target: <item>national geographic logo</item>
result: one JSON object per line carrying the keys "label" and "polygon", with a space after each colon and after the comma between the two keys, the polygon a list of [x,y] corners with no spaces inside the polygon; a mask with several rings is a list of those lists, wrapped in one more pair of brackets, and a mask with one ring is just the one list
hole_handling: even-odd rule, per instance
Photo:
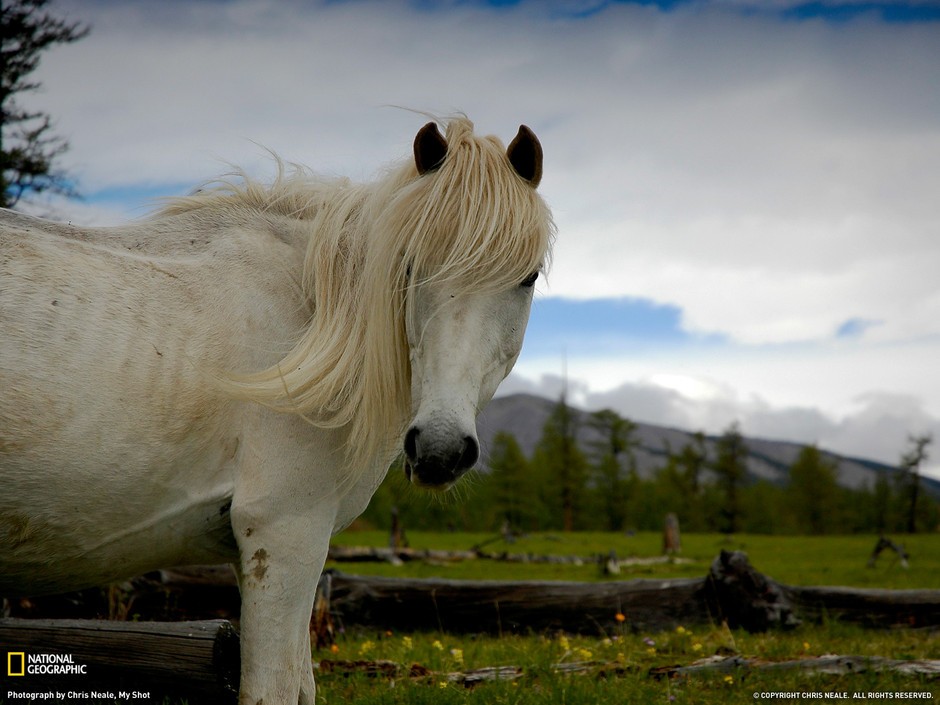
{"label": "national geographic logo", "polygon": [[72,654],[27,654],[23,652],[7,652],[7,676],[14,677],[32,675],[87,675],[87,665],[75,663]]}
{"label": "national geographic logo", "polygon": [[8,652],[7,657],[7,676],[24,676],[26,663],[25,652]]}

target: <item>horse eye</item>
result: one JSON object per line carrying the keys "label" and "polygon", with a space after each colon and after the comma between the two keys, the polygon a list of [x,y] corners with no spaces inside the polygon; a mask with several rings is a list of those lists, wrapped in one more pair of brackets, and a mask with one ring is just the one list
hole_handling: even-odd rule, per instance
{"label": "horse eye", "polygon": [[535,271],[524,280],[520,285],[522,287],[528,288],[532,287],[535,283],[539,276],[539,272]]}

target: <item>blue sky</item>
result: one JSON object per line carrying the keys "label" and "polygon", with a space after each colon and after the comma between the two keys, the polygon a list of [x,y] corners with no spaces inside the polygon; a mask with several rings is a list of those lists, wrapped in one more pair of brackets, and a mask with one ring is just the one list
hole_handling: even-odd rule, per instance
{"label": "blue sky", "polygon": [[[598,0],[594,2],[563,2],[551,3],[556,14],[577,17],[584,17],[603,12],[612,5],[621,4],[655,8],[663,13],[699,9],[706,6],[724,6],[727,10],[750,14],[764,14],[790,20],[808,20],[819,19],[830,23],[849,22],[859,19],[872,18],[885,22],[898,23],[940,21],[940,6],[931,1],[909,2],[902,0],[882,2],[853,2],[849,0],[775,2],[771,0],[757,0],[724,3],[699,0]],[[469,0],[466,4],[476,4],[498,9],[515,7],[526,4],[527,0]],[[415,4],[420,8],[437,9],[454,4],[432,0],[416,0]]]}
{"label": "blue sky", "polygon": [[547,157],[541,191],[553,209],[560,230],[551,274],[541,281],[523,355],[505,389],[555,394],[563,356],[580,404],[608,405],[633,418],[715,432],[738,420],[744,431],[814,443],[847,453],[897,461],[908,433],[940,432],[940,376],[931,371],[940,354],[939,240],[940,146],[940,2],[803,2],[796,0],[680,0],[659,2],[423,0],[129,2],[58,0],[54,6],[94,27],[87,40],[49,52],[37,73],[44,86],[27,107],[49,111],[72,146],[65,160],[86,200],[34,204],[35,211],[78,223],[112,224],[143,216],[153,198],[180,194],[236,164],[261,177],[273,171],[267,148],[321,172],[369,180],[384,165],[405,155],[424,118],[391,105],[445,114],[463,110],[482,131],[508,140],[524,122],[539,134]]}
{"label": "blue sky", "polygon": [[673,305],[662,305],[646,299],[632,298],[604,298],[580,300],[557,297],[541,297],[534,304],[525,341],[525,350],[528,355],[546,357],[568,355],[579,357],[619,354],[628,355],[652,349],[717,347],[723,344],[720,337],[695,335],[683,330],[681,323],[681,310]]}
{"label": "blue sky", "polygon": [[817,1],[819,2],[800,2],[782,11],[782,17],[802,20],[819,18],[829,22],[846,22],[865,17],[874,17],[885,22],[923,22],[940,20],[940,7],[933,3],[927,2],[852,2],[838,3]]}

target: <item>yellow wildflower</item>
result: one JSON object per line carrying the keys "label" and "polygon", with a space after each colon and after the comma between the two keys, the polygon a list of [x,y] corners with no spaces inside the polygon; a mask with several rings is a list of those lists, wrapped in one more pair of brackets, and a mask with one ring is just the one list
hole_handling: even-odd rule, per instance
{"label": "yellow wildflower", "polygon": [[615,614],[615,619],[616,621],[621,623],[625,622],[626,618],[625,614],[619,612]]}
{"label": "yellow wildflower", "polygon": [[432,643],[432,647],[440,651],[443,651],[444,647],[440,640],[436,640]]}

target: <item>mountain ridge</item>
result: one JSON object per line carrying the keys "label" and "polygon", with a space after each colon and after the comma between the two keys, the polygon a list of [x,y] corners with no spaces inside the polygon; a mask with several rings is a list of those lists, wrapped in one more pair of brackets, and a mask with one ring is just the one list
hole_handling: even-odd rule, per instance
{"label": "mountain ridge", "polygon": [[[485,469],[495,436],[500,432],[508,432],[514,436],[527,457],[531,457],[540,439],[546,422],[558,402],[547,398],[524,393],[495,397],[478,417],[478,429],[481,445],[481,464]],[[632,437],[636,444],[634,451],[638,476],[649,479],[664,464],[668,453],[680,451],[693,437],[693,432],[631,420],[636,426]],[[776,484],[787,484],[789,469],[807,443],[744,436],[744,442],[748,449],[747,468],[751,479],[763,479]],[[899,472],[899,468],[879,461],[836,453],[819,447],[824,459],[836,462],[838,484],[855,489],[873,486],[878,477],[884,473],[892,477]],[[584,450],[593,442],[599,440],[599,436],[586,422],[591,412],[571,406],[576,421],[578,445]],[[940,481],[921,475],[921,487],[934,498],[940,498]],[[714,457],[718,435],[704,434],[706,451],[710,460]]]}

